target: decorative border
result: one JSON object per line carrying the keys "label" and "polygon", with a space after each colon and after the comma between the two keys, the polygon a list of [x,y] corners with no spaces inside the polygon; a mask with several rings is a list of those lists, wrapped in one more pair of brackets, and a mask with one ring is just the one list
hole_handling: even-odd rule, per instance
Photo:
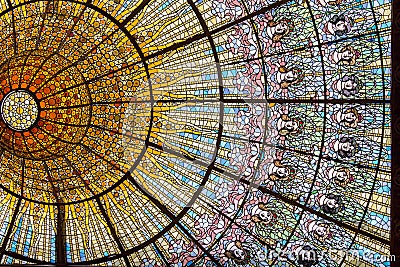
{"label": "decorative border", "polygon": [[391,174],[392,174],[391,195],[391,254],[396,256],[396,262],[392,262],[393,266],[400,266],[400,155],[399,157],[400,149],[400,90],[399,92],[400,84],[400,5],[400,1],[394,0],[392,2],[392,55],[392,79],[391,77],[392,85],[391,95],[392,137],[392,167]]}

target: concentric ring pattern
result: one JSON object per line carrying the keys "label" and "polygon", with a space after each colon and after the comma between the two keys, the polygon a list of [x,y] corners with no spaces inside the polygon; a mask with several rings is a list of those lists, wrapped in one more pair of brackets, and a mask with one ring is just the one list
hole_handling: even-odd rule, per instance
{"label": "concentric ring pattern", "polygon": [[[38,1],[0,0],[0,210],[0,264],[58,263],[109,266],[317,266],[375,266],[377,259],[387,265],[389,252],[390,152],[390,1],[348,0],[162,0],[92,0]],[[360,255],[357,261],[347,255],[349,251]]]}
{"label": "concentric ring pattern", "polygon": [[23,90],[13,90],[4,96],[1,107],[1,113],[4,121],[8,126],[10,128],[15,131],[26,131],[36,123],[34,122],[38,119],[39,105],[34,96],[27,91]]}

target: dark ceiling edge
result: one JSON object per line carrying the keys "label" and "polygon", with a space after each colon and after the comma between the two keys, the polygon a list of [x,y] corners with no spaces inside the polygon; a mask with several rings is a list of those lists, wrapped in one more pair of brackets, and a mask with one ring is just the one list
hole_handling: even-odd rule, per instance
{"label": "dark ceiling edge", "polygon": [[400,122],[400,58],[400,1],[393,0],[392,5],[392,77],[391,104],[392,126],[391,124],[392,132],[392,156],[391,201],[391,255],[396,255],[396,262],[391,262],[391,266],[400,266],[400,186]]}

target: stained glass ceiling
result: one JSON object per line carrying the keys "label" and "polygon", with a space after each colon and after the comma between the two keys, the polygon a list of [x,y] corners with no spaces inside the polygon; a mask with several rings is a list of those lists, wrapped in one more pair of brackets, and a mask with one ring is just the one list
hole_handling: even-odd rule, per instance
{"label": "stained glass ceiling", "polygon": [[[68,264],[109,266],[388,266],[390,250],[390,107],[391,69],[390,52],[391,4],[390,0],[165,0],[88,0],[48,1],[0,0],[0,264]],[[349,256],[349,251],[360,256],[355,259]]]}

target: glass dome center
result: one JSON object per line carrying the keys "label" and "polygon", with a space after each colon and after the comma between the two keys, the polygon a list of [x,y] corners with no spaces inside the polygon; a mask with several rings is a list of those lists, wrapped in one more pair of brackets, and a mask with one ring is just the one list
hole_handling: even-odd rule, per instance
{"label": "glass dome center", "polygon": [[18,131],[27,131],[34,125],[38,118],[39,106],[33,95],[29,92],[25,90],[10,91],[3,99],[1,103],[1,115],[3,119],[7,126],[13,130]]}

